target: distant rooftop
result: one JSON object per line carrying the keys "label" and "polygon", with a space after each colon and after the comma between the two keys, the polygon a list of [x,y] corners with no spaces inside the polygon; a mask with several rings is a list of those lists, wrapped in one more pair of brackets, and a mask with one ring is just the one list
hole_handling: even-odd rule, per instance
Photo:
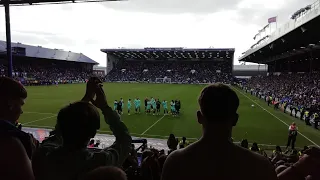
{"label": "distant rooftop", "polygon": [[123,48],[111,49],[101,49],[101,51],[107,53],[108,55],[112,55],[118,58],[125,59],[129,59],[127,60],[133,59],[144,60],[142,59],[151,60],[177,59],[186,60],[205,60],[203,59],[212,60],[219,60],[228,59],[233,60],[235,48],[184,48],[180,47],[162,48],[152,48],[146,47],[148,48],[132,49]]}
{"label": "distant rooftop", "polygon": [[[88,57],[81,53],[75,53],[70,51],[66,51],[57,49],[52,49],[46,48],[39,46],[33,46],[20,43],[12,43],[12,48],[17,48],[17,47],[21,48],[25,48],[25,54],[12,54],[19,56],[24,56],[36,58],[47,59],[57,60],[66,61],[78,62],[94,64],[98,64],[97,62]],[[1,41],[0,39],[0,54],[2,54],[7,51],[6,50],[6,41]]]}

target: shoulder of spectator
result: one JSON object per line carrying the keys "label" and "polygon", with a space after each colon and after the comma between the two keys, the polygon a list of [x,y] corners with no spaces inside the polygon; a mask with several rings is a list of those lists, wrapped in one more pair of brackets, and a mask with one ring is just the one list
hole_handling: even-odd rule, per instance
{"label": "shoulder of spectator", "polygon": [[182,168],[178,168],[176,167],[181,167],[181,161],[183,158],[183,151],[181,150],[177,150],[175,151],[174,151],[167,157],[163,167],[162,175],[161,180],[170,180],[179,179],[178,174],[179,174],[178,170]]}
{"label": "shoulder of spectator", "polygon": [[103,149],[99,152],[95,152],[94,155],[95,156],[99,159],[99,158],[104,159],[106,160],[106,164],[104,165],[113,165],[117,164],[117,163],[119,159],[119,154],[117,150],[111,147]]}
{"label": "shoulder of spectator", "polygon": [[[9,137],[5,137],[7,138],[0,138],[0,142],[5,145],[5,148],[0,148],[0,160],[1,158],[0,165],[0,170],[2,177],[7,177],[14,180],[15,179],[24,178],[22,179],[30,180],[34,179],[32,171],[31,163],[23,145],[17,138]],[[16,173],[19,172],[18,174]]]}
{"label": "shoulder of spectator", "polygon": [[276,180],[277,178],[274,167],[271,163],[268,158],[259,154],[255,153],[249,151],[251,157],[248,156],[248,164],[251,160],[251,163],[254,167],[255,174],[256,174],[260,177],[257,177],[261,180]]}
{"label": "shoulder of spectator", "polygon": [[43,142],[39,145],[42,147],[51,148],[49,147],[53,148],[60,147],[62,145],[63,141],[62,142],[62,137],[58,135],[54,135],[52,136],[51,136],[42,141]]}

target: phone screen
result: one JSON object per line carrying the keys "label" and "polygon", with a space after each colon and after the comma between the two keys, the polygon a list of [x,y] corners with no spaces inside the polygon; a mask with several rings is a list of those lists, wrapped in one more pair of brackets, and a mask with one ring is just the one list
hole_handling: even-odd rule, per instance
{"label": "phone screen", "polygon": [[142,162],[142,154],[137,156],[138,162],[138,166],[140,167]]}

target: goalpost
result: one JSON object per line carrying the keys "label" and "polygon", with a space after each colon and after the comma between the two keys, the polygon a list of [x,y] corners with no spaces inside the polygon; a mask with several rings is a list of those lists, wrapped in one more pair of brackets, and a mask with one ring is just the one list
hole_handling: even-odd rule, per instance
{"label": "goalpost", "polygon": [[166,78],[156,78],[155,84],[156,83],[167,83],[171,84],[171,78],[170,78],[164,77]]}

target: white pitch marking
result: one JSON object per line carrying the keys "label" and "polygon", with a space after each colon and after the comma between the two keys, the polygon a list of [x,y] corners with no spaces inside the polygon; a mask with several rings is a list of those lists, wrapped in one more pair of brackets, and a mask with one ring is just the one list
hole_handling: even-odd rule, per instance
{"label": "white pitch marking", "polygon": [[31,124],[32,123],[45,120],[55,117],[56,117],[56,115],[52,115],[54,116],[51,116],[43,118],[36,120],[32,121],[22,124],[23,125]]}
{"label": "white pitch marking", "polygon": [[49,129],[53,129],[56,127],[49,126],[45,126],[33,125],[29,125],[24,128],[42,128]]}
{"label": "white pitch marking", "polygon": [[24,112],[22,113],[29,114],[41,114],[46,115],[44,114],[53,115],[57,115],[54,113],[49,113],[35,112]]}
{"label": "white pitch marking", "polygon": [[154,123],[141,134],[140,133],[141,137],[143,135],[153,127],[166,116],[164,115]]}
{"label": "white pitch marking", "polygon": [[[289,125],[278,117],[276,116],[272,113],[266,109],[264,108],[259,104],[255,101],[253,100],[249,97],[239,90],[235,88],[232,89],[234,89],[244,96],[251,101],[257,105],[261,108],[266,112],[273,116],[275,118],[284,124],[284,125],[289,126]],[[320,147],[320,146],[306,136],[300,132],[298,131],[299,134],[313,144],[318,147]]]}

